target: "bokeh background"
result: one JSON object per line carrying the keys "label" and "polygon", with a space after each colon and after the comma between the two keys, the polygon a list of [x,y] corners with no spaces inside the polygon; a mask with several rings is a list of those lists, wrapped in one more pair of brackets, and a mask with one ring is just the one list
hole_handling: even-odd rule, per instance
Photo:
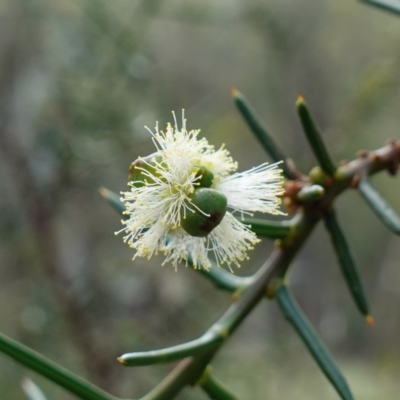
{"label": "bokeh background", "polygon": [[[168,0],[0,0],[0,330],[123,398],[139,398],[154,386],[173,366],[124,368],[115,361],[123,352],[160,348],[197,337],[220,316],[230,302],[229,294],[218,292],[205,278],[182,266],[176,274],[170,266],[160,267],[161,259],[131,261],[132,252],[114,232],[121,228],[120,218],[98,195],[99,186],[118,192],[126,189],[127,169],[135,158],[154,152],[150,134],[142,127],[171,122],[171,110],[186,109],[189,128],[199,128],[213,145],[225,144],[243,171],[268,159],[240,118],[228,93],[232,85],[244,93],[270,128],[278,142],[305,173],[316,164],[299,126],[294,105],[298,93],[304,94],[335,160],[351,159],[358,149],[375,149],[398,135],[400,120],[400,18],[354,1],[336,0]],[[319,226],[295,263],[290,282],[297,299],[345,373],[357,399],[371,400],[400,398],[400,239],[386,230],[354,191],[339,199],[338,212],[363,278],[377,325],[371,329],[359,315],[347,292],[325,231]],[[272,301],[260,304],[213,362],[215,374],[242,399],[263,400],[330,400],[338,397]],[[25,399],[19,382],[29,375],[51,399],[68,400],[74,397],[0,354],[0,398],[10,400]],[[382,174],[373,179],[376,186],[399,212],[400,180]],[[251,259],[237,274],[254,273],[273,248],[267,240],[254,249]],[[189,400],[207,399],[200,389],[187,389],[177,398]]]}

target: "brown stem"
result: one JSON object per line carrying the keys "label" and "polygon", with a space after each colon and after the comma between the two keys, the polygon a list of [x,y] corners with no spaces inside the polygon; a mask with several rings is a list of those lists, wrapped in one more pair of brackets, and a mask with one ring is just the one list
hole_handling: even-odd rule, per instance
{"label": "brown stem", "polygon": [[44,196],[34,184],[34,180],[30,173],[27,159],[23,150],[16,142],[15,135],[8,131],[4,125],[0,132],[0,142],[3,153],[13,171],[14,179],[21,198],[27,199],[26,204],[25,215],[35,238],[42,265],[52,287],[53,292],[68,324],[73,339],[78,349],[85,367],[92,380],[103,388],[112,392],[116,389],[112,377],[113,361],[114,357],[106,352],[101,351],[104,347],[95,341],[91,334],[91,325],[80,302],[75,293],[71,293],[72,282],[61,270],[58,265],[59,245],[53,219],[56,206],[55,200],[58,196],[57,188],[51,188],[52,195]]}

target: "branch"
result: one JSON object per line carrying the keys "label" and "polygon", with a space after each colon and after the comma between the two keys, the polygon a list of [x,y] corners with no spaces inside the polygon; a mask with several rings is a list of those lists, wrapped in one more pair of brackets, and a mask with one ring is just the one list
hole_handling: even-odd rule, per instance
{"label": "branch", "polygon": [[[321,218],[321,210],[317,207],[306,207],[300,209],[296,215],[296,227],[295,232],[282,240],[266,262],[253,277],[249,278],[249,283],[243,290],[238,292],[234,302],[217,322],[207,332],[217,332],[224,340],[219,343],[209,352],[201,353],[183,360],[178,365],[170,374],[149,393],[140,400],[169,400],[173,398],[187,385],[195,384],[218,350],[240,324],[251,312],[258,303],[267,295],[271,297],[277,296],[292,261],[295,256],[302,247],[318,222]],[[387,146],[374,152],[380,156],[367,159],[359,159],[339,169],[332,184],[321,199],[321,204],[330,205],[339,194],[351,185],[352,179],[361,174],[367,173],[372,174],[388,167],[400,158],[400,141],[398,146],[394,145]],[[346,386],[340,386],[340,390],[346,395]]]}
{"label": "branch", "polygon": [[347,185],[341,188],[342,191],[348,187],[347,183],[357,176],[362,177],[360,176],[372,175],[378,172],[386,169],[390,171],[392,170],[393,166],[398,165],[400,158],[400,140],[391,143],[375,151],[368,153],[366,157],[361,157],[356,159],[345,165],[338,168],[335,174],[335,180],[342,181]]}
{"label": "branch", "polygon": [[276,249],[274,252],[254,277],[246,289],[240,292],[238,300],[231,305],[225,313],[207,332],[215,336],[215,334],[224,339],[210,352],[184,359],[166,378],[141,400],[169,400],[176,396],[187,384],[195,384],[200,378],[204,370],[218,350],[239,325],[242,321],[253,309],[264,296],[266,283],[268,279],[271,268],[282,260],[282,253],[280,249]]}
{"label": "branch", "polygon": [[191,357],[182,360],[164,380],[159,383],[153,390],[139,400],[170,400],[176,397],[185,386],[189,385],[193,385],[196,383],[213,356],[206,354],[196,358]]}
{"label": "branch", "polygon": [[204,372],[198,383],[199,386],[206,392],[210,399],[215,400],[238,400],[236,396],[235,396],[220,382],[216,378],[211,375],[211,367],[209,366]]}

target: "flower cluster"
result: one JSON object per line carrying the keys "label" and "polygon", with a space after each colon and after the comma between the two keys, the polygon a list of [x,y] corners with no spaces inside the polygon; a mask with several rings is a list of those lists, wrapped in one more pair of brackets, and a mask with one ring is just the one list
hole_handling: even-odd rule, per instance
{"label": "flower cluster", "polygon": [[209,269],[211,265],[208,256],[210,252],[214,254],[218,265],[225,263],[240,266],[239,262],[247,257],[247,253],[259,240],[253,232],[232,214],[236,213],[241,216],[258,211],[273,214],[283,214],[279,209],[281,201],[280,196],[283,192],[283,181],[282,172],[277,164],[268,165],[266,163],[245,172],[234,173],[238,167],[224,147],[217,150],[204,138],[198,138],[200,130],[187,131],[184,114],[182,110],[182,127],[179,129],[174,113],[175,126],[168,124],[165,132],[159,130],[157,122],[154,133],[150,130],[157,152],[145,158],[140,158],[133,163],[130,170],[130,191],[123,193],[121,200],[125,203],[127,219],[123,221],[125,234],[124,241],[136,250],[134,257],[151,257],[161,252],[166,256],[164,263],[169,262],[177,269],[178,262],[184,260],[187,266],[190,261],[195,268]]}

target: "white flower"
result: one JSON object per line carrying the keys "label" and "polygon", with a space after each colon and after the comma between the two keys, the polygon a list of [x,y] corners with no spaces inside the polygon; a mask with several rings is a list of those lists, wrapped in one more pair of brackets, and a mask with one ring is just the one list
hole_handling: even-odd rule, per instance
{"label": "white flower", "polygon": [[[155,133],[151,132],[157,151],[151,156],[138,160],[135,164],[136,178],[139,174],[141,178],[130,182],[130,191],[121,194],[129,218],[123,221],[125,234],[124,241],[136,250],[134,257],[150,257],[161,252],[166,256],[164,263],[169,262],[177,269],[178,262],[185,261],[186,265],[191,261],[195,268],[209,269],[211,265],[208,257],[209,253],[213,253],[218,265],[225,263],[231,268],[231,264],[236,264],[239,268],[241,260],[247,258],[247,253],[259,240],[251,230],[234,217],[232,213],[251,214],[256,211],[273,214],[283,214],[279,209],[281,202],[280,196],[283,192],[283,179],[282,172],[277,163],[270,165],[266,163],[245,172],[235,173],[237,165],[223,146],[216,151],[205,138],[198,139],[199,130],[188,131],[182,110],[182,126],[179,130],[174,113],[174,128],[169,123],[165,132],[159,130],[157,122]],[[211,229],[204,234],[193,236],[187,233],[186,224],[194,214],[208,222],[212,215],[204,211],[208,208],[195,200],[195,194],[200,192],[200,186],[205,186],[211,194],[223,201],[231,211],[216,213],[221,217]],[[202,179],[206,172],[211,177],[206,185]]]}

